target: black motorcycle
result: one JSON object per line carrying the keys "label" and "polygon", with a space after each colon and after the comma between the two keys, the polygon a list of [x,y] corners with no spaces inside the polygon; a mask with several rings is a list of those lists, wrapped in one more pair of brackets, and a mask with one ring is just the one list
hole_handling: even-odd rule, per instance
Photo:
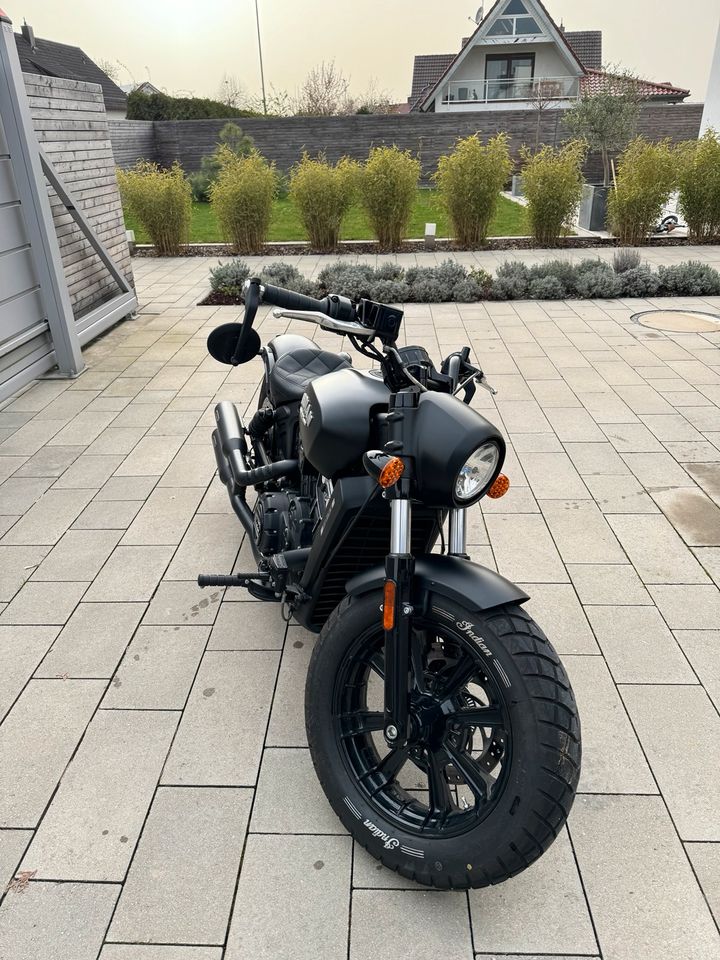
{"label": "black motorcycle", "polygon": [[[219,326],[208,338],[208,350],[216,360],[235,365],[262,355],[266,367],[257,411],[246,425],[231,402],[218,403],[212,437],[219,473],[257,561],[257,571],[228,576],[199,576],[200,586],[245,587],[255,598],[282,603],[283,614],[319,635],[308,670],[305,704],[307,735],[315,769],[330,804],[353,837],[385,865],[418,882],[442,888],[469,888],[498,883],[524,870],[549,847],[568,817],[580,773],[580,725],[570,681],[553,647],[522,606],[528,595],[498,574],[471,562],[466,551],[467,510],[484,497],[502,496],[510,483],[501,473],[506,447],[501,433],[469,405],[478,385],[488,387],[481,369],[470,362],[469,348],[449,354],[438,371],[422,346],[396,347],[404,314],[392,306],[334,295],[318,300],[253,280],[246,282],[244,323]],[[274,306],[273,317],[308,321],[348,339],[357,352],[378,362],[377,369],[355,370],[348,354],[327,352],[305,337],[283,333],[263,348],[253,324],[260,303]],[[258,493],[253,507],[245,495],[253,486]]]}

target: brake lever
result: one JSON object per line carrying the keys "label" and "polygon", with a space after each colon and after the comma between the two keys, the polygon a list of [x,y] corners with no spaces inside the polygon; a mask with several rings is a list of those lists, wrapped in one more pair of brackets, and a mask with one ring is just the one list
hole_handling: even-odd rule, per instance
{"label": "brake lever", "polygon": [[315,323],[323,329],[336,333],[352,335],[360,338],[373,339],[375,335],[375,331],[357,322],[338,320],[330,317],[326,314],[316,311],[310,311],[292,310],[275,307],[272,311],[272,316],[276,319],[285,319],[300,320]]}

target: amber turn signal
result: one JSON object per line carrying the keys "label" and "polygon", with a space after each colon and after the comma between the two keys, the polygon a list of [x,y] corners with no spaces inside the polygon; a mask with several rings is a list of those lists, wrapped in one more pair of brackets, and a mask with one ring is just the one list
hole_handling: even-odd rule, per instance
{"label": "amber turn signal", "polygon": [[499,474],[498,476],[487,492],[487,496],[492,499],[498,499],[504,496],[508,491],[510,487],[510,480],[505,474]]}
{"label": "amber turn signal", "polygon": [[386,580],[384,586],[383,609],[383,628],[386,630],[393,630],[394,622],[396,591],[396,583],[391,580]]}
{"label": "amber turn signal", "polygon": [[398,457],[392,457],[385,465],[382,469],[377,480],[379,484],[384,490],[396,484],[403,474],[405,467],[403,460]]}

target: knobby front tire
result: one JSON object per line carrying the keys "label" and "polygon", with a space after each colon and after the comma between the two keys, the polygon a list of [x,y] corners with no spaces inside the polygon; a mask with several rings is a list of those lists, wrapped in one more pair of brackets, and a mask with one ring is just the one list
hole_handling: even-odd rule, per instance
{"label": "knobby front tire", "polygon": [[442,597],[431,598],[429,614],[412,622],[425,653],[413,671],[411,743],[405,751],[389,749],[382,732],[383,633],[380,622],[382,597],[379,592],[359,598],[346,598],[330,616],[315,647],[308,672],[305,705],[308,742],[318,778],[333,809],[353,837],[384,865],[421,884],[446,889],[476,888],[501,882],[523,871],[549,848],[567,820],[579,778],[581,757],[580,724],[574,696],[563,666],[545,635],[519,605],[503,605],[480,615]]}

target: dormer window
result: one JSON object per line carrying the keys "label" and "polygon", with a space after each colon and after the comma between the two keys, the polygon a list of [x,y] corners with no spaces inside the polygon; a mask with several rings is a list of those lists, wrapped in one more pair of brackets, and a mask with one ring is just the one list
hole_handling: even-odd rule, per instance
{"label": "dormer window", "polygon": [[517,36],[542,34],[542,29],[534,18],[530,16],[522,0],[510,0],[502,15],[498,16],[488,31],[488,36]]}

